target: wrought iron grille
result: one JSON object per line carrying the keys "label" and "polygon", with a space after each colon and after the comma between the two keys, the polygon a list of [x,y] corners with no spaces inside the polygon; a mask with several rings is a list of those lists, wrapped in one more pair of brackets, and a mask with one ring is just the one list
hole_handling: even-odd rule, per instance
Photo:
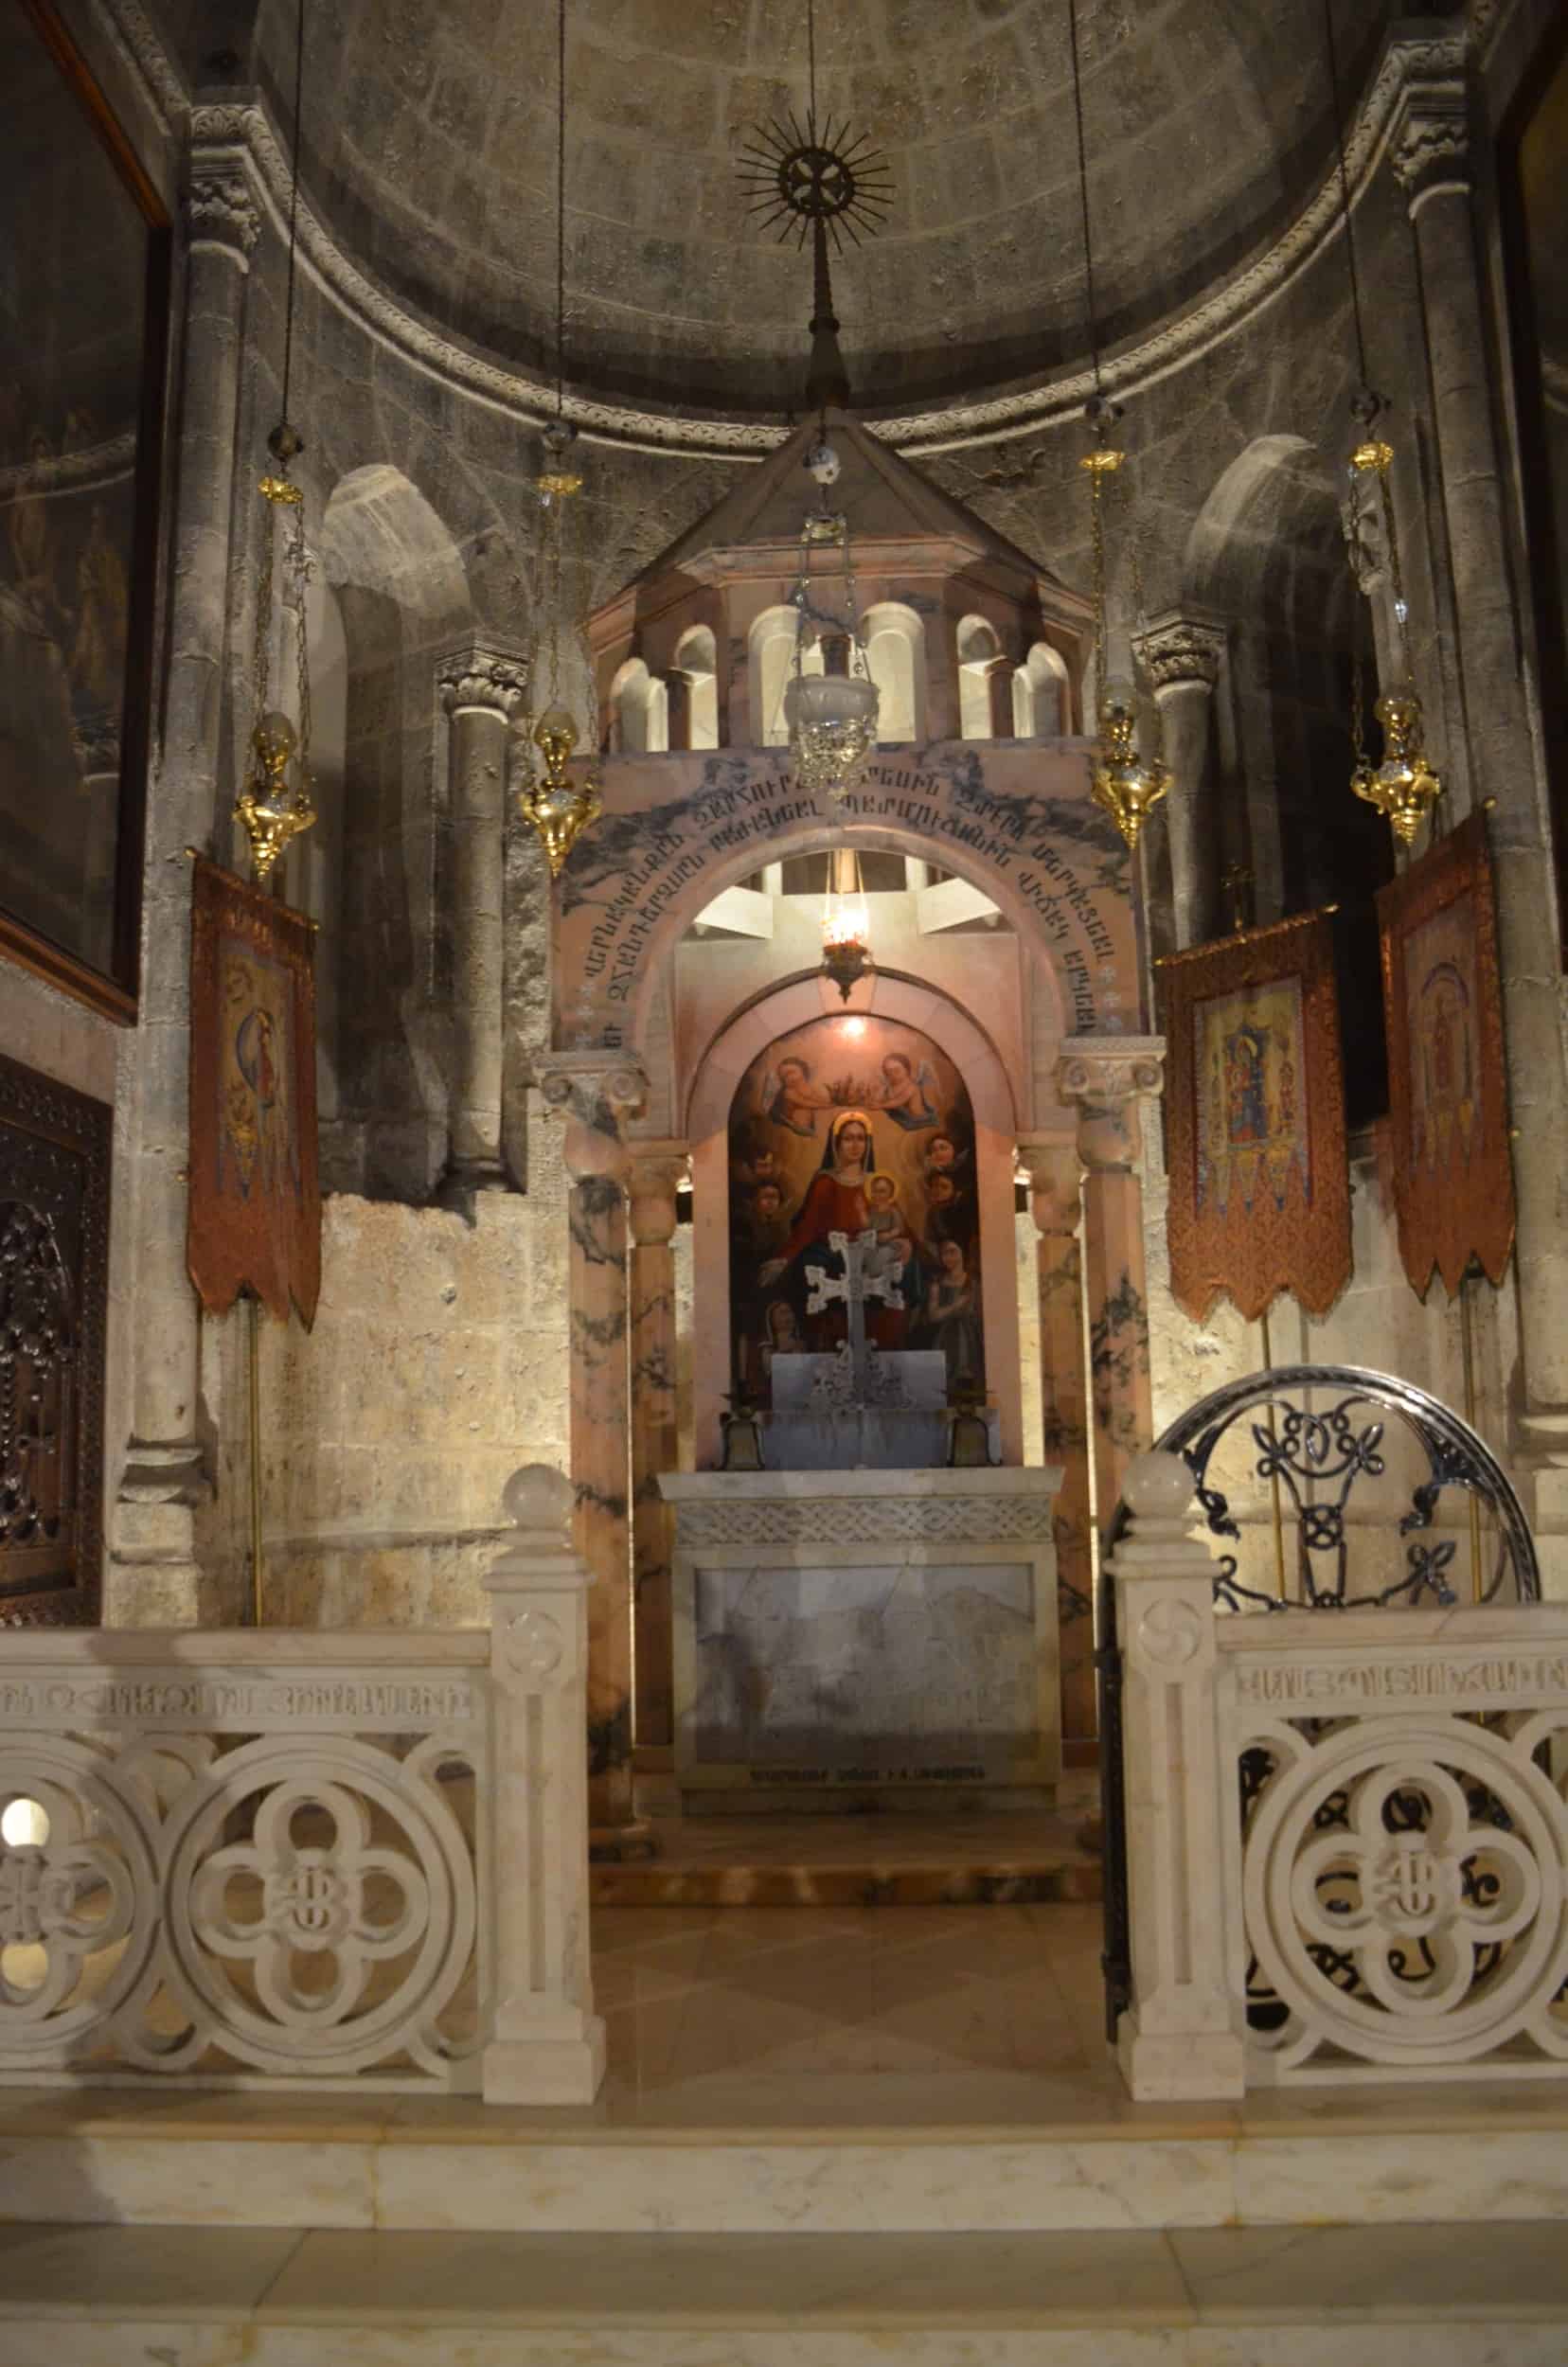
{"label": "wrought iron grille", "polygon": [[[1503,1468],[1472,1428],[1440,1400],[1395,1376],[1355,1366],[1301,1364],[1275,1368],[1238,1379],[1189,1407],[1154,1443],[1187,1463],[1210,1534],[1238,1542],[1240,1525],[1213,1476],[1216,1453],[1231,1433],[1245,1424],[1256,1451],[1253,1477],[1280,1486],[1294,1522],[1293,1591],[1267,1594],[1239,1581],[1238,1555],[1224,1553],[1216,1564],[1215,1600],[1229,1611],[1263,1614],[1283,1609],[1333,1610],[1456,1605],[1459,1598],[1449,1577],[1455,1544],[1431,1534],[1439,1501],[1447,1490],[1465,1491],[1494,1517],[1494,1561],[1478,1598],[1485,1603],[1540,1601],[1540,1567],[1523,1509]],[[1114,1587],[1104,1569],[1127,1525],[1126,1504],[1118,1502],[1102,1539],[1097,1666],[1105,1855],[1103,1954],[1108,2037],[1131,1998],[1122,1753],[1121,1667]],[[1391,1417],[1425,1467],[1396,1525],[1405,1546],[1405,1568],[1390,1584],[1354,1592],[1353,1535],[1346,1516],[1354,1488],[1387,1477]]]}

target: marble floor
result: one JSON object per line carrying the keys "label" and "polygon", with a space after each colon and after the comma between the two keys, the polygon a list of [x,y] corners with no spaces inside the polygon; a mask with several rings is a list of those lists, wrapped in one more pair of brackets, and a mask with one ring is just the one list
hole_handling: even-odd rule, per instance
{"label": "marble floor", "polygon": [[834,2117],[862,2081],[884,2090],[877,2109],[896,2109],[900,2082],[917,2083],[925,2111],[944,2111],[944,2087],[986,2090],[1067,2081],[1113,2096],[1120,2087],[1103,2043],[1098,1964],[1101,1926],[1097,1906],[1057,1904],[1046,1906],[824,1908],[801,1914],[764,1908],[594,1908],[595,2000],[607,2023],[613,2091],[676,2107],[742,2079],[757,2104],[787,2090],[794,2111]]}

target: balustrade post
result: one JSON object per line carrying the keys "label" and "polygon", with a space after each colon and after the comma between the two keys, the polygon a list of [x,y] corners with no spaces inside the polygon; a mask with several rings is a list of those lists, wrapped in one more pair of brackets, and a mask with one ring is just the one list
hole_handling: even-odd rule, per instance
{"label": "balustrade post", "polygon": [[1213,1560],[1207,1544],[1191,1533],[1192,1476],[1179,1456],[1151,1450],[1130,1467],[1123,1490],[1132,1520],[1106,1567],[1114,1583],[1123,1669],[1122,1735],[1132,2002],[1118,2025],[1118,2057],[1129,2091],[1137,2100],[1221,2099],[1244,2092],[1244,2003],[1229,1984],[1231,1921],[1241,1910],[1227,1895],[1224,1823],[1238,1817],[1238,1771],[1221,1765],[1219,1752]]}
{"label": "balustrade post", "polygon": [[484,1873],[490,1921],[489,2027],[482,2055],[482,2091],[485,2103],[560,2105],[592,2102],[605,2070],[605,2025],[594,2013],[589,1951],[587,1780],[582,1740],[586,1711],[589,1571],[568,1541],[575,1492],[562,1472],[536,1464],[512,1475],[503,1501],[519,1535],[484,1579],[491,1603],[491,1736]]}

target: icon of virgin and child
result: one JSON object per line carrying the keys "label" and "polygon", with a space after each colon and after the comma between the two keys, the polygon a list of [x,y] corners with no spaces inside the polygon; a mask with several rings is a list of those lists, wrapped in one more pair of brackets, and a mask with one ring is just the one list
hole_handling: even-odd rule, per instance
{"label": "icon of virgin and child", "polygon": [[[808,1268],[841,1276],[845,1260],[829,1244],[833,1232],[877,1237],[866,1260],[866,1336],[882,1349],[940,1349],[946,1360],[950,1389],[984,1385],[984,1356],[973,1119],[968,1093],[953,1064],[934,1041],[913,1029],[875,1018],[814,1021],[771,1044],[741,1078],[732,1104],[730,1137],[731,1310],[736,1387],[766,1404],[775,1355],[834,1348],[847,1334],[847,1310],[840,1298],[812,1312]],[[897,1290],[897,1301],[877,1294],[879,1282]]]}

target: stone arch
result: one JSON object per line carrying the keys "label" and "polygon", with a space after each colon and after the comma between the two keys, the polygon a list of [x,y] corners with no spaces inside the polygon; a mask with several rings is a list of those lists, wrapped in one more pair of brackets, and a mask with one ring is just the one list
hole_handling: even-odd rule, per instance
{"label": "stone arch", "polygon": [[701,623],[688,628],[678,640],[672,666],[684,687],[684,730],[669,735],[675,745],[690,750],[707,750],[719,746],[719,728],[716,635],[710,626]]}
{"label": "stone arch", "polygon": [[339,1122],[324,1140],[324,1182],[377,1196],[422,1202],[434,1185],[446,1152],[446,1017],[438,982],[451,975],[438,873],[445,777],[435,673],[442,656],[472,636],[472,608],[457,540],[419,489],[389,463],[370,463],[347,472],[332,487],[319,532],[323,570],[340,611],[344,644],[344,838],[355,846],[355,861],[320,890],[339,917],[323,948],[344,981],[376,980],[376,994],[345,991],[338,999]]}
{"label": "stone arch", "polygon": [[720,1414],[730,1383],[728,1128],[735,1088],[757,1055],[779,1036],[818,1017],[840,1018],[848,1026],[872,1015],[902,1023],[936,1042],[960,1071],[973,1110],[981,1177],[982,1283],[990,1383],[1000,1408],[1004,1460],[1023,1461],[1019,1317],[1013,1230],[1014,1144],[1023,1118],[1005,1063],[980,1023],[953,998],[916,979],[878,971],[857,996],[854,1012],[844,1014],[817,973],[781,980],[719,1025],[698,1062],[686,1105],[684,1133],[691,1145],[697,1290],[693,1388],[699,1467],[719,1461]]}
{"label": "stone arch", "polygon": [[1355,652],[1372,655],[1369,621],[1346,559],[1341,511],[1342,472],[1324,451],[1297,435],[1272,435],[1255,439],[1221,472],[1192,525],[1185,556],[1184,595],[1195,609],[1227,618],[1231,633],[1231,709],[1217,709],[1219,772],[1234,784],[1221,804],[1221,861],[1244,861],[1255,873],[1256,917],[1264,922],[1289,911],[1339,902],[1349,970],[1346,1001],[1364,1007],[1345,1038],[1347,1095],[1353,1114],[1368,1118],[1385,1104],[1374,895],[1393,871],[1389,833],[1379,816],[1352,796],[1350,716]]}
{"label": "stone arch", "polygon": [[876,603],[866,610],[862,624],[870,673],[882,696],[877,737],[880,743],[901,743],[922,739],[926,729],[926,653],[923,623],[917,612],[904,602],[890,600]]}
{"label": "stone arch", "polygon": [[[789,735],[783,715],[783,698],[793,666],[797,625],[796,611],[789,604],[778,604],[761,611],[748,631],[749,743],[757,746],[784,746]],[[821,646],[813,641],[801,651],[801,671],[818,675],[824,670]]]}
{"label": "stone arch", "polygon": [[966,740],[986,739],[996,736],[992,678],[1001,664],[1003,652],[1000,637],[990,621],[976,614],[962,616],[955,630],[960,734]]}
{"label": "stone arch", "polygon": [[1063,736],[1070,728],[1070,678],[1064,659],[1047,643],[1039,640],[1032,645],[1022,667],[1015,669],[1012,678],[1013,736],[1025,739],[1050,739]]}
{"label": "stone arch", "polygon": [[614,752],[628,755],[667,753],[669,745],[668,691],[664,683],[652,674],[642,657],[632,657],[617,669],[611,685],[611,737]]}

